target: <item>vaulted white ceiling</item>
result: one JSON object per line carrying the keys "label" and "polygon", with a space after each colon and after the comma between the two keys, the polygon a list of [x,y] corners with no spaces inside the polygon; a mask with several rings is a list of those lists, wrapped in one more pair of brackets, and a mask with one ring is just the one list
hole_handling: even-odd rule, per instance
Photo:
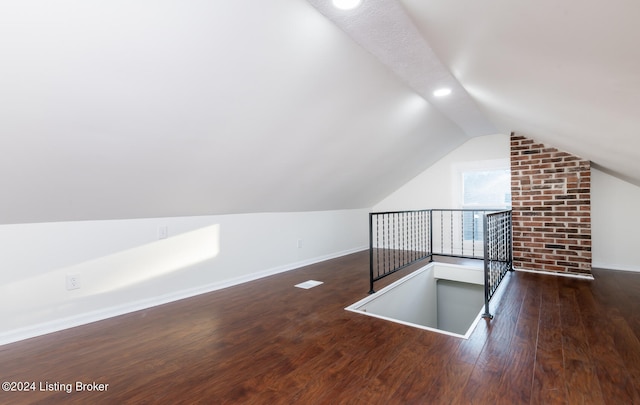
{"label": "vaulted white ceiling", "polygon": [[[599,168],[640,186],[640,51],[636,43],[640,35],[640,2],[627,0],[615,0],[610,2],[569,0],[557,1],[516,2],[507,0],[474,1],[470,0],[364,0],[361,7],[348,13],[337,13],[326,0],[309,0],[421,94],[429,98],[428,91],[449,72],[456,79],[466,100],[446,101],[455,105],[455,116],[440,108],[471,136],[483,135],[490,128],[477,117],[476,105],[484,119],[490,121],[499,132],[507,134],[514,131],[589,159]],[[419,62],[426,57],[441,63],[440,67]],[[412,55],[411,65],[422,69],[406,70],[408,58],[403,55]],[[465,114],[477,118],[473,121],[463,118]]]}
{"label": "vaulted white ceiling", "polygon": [[[557,2],[365,0],[361,9],[342,14],[327,10],[321,0],[236,0],[224,3],[200,0],[3,0],[0,4],[0,177],[0,223],[279,211],[325,210],[369,207],[472,136],[513,130],[591,159],[602,168],[640,185],[637,109],[640,104],[640,58],[634,42],[640,30],[633,25],[640,11],[633,1],[596,2],[572,1]],[[455,89],[449,101],[432,99],[430,91],[442,82]]]}
{"label": "vaulted white ceiling", "polygon": [[598,167],[640,186],[640,49],[637,43],[640,36],[640,2],[629,0],[596,1],[569,0],[515,1],[504,0],[468,1],[430,0],[402,0],[403,5],[417,27],[433,48],[441,60],[462,84],[484,113],[501,132],[515,131],[589,159]]}

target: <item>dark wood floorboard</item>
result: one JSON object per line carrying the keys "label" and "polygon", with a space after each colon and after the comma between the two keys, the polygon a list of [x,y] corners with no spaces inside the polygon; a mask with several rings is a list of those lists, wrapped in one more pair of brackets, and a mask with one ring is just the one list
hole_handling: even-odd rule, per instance
{"label": "dark wood floorboard", "polygon": [[590,403],[599,404],[604,403],[599,381],[597,377],[590,345],[583,320],[581,316],[582,311],[576,297],[577,287],[585,282],[567,279],[558,279],[559,287],[561,330],[563,349],[563,360],[565,379],[565,384],[568,399],[576,403]]}
{"label": "dark wood floorboard", "polygon": [[617,302],[612,295],[618,293],[620,286],[613,288],[607,277],[600,277],[599,284],[610,293],[604,295],[602,290],[594,292],[582,286],[578,286],[577,298],[590,347],[590,351],[594,363],[596,374],[600,383],[603,398],[614,403],[631,403],[636,404],[640,403],[640,397],[637,392],[638,384],[634,380],[625,364],[622,353],[614,340],[615,336],[621,332],[615,328],[619,317],[616,313],[616,306]]}
{"label": "dark wood floorboard", "polygon": [[[264,279],[72,329],[0,347],[0,381],[56,383],[95,382],[110,385],[106,392],[0,392],[0,404],[425,404],[640,404],[640,274],[614,271],[594,270],[595,281],[518,272],[508,274],[492,303],[493,321],[481,320],[468,340],[405,326],[346,311],[345,307],[366,296],[368,289],[368,252],[361,252]],[[325,281],[322,285],[306,291],[292,286],[310,279]],[[410,272],[409,268],[375,284],[377,290]]]}
{"label": "dark wood floorboard", "polygon": [[547,288],[539,290],[540,298],[540,305],[539,318],[536,342],[535,363],[533,374],[531,397],[531,403],[542,404],[568,404],[564,367],[563,344],[562,335],[562,326],[560,312],[560,303],[559,288],[557,283],[550,283]]}

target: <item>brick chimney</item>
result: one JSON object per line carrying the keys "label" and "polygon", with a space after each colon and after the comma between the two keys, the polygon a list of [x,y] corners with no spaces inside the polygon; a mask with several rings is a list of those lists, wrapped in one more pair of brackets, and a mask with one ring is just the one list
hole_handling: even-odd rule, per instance
{"label": "brick chimney", "polygon": [[513,244],[514,268],[578,274],[591,274],[591,237],[590,192],[591,179],[590,162],[581,158],[512,133],[510,138],[511,150],[511,181],[513,216]]}

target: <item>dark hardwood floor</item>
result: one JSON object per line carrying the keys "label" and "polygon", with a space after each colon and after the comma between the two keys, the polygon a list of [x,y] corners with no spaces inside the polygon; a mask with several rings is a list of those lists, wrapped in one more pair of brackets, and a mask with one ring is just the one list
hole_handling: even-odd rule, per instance
{"label": "dark hardwood floor", "polygon": [[[640,404],[640,274],[594,270],[595,281],[518,272],[508,275],[492,304],[495,317],[491,322],[482,320],[468,340],[417,329],[345,311],[345,307],[366,296],[368,289],[368,252],[361,252],[216,292],[25,341],[0,346],[0,382],[37,382],[36,392],[0,392],[1,404],[227,404],[550,404]],[[105,391],[76,391],[76,382],[109,384]],[[40,391],[40,382],[55,387],[55,383],[74,384],[72,392]],[[292,286],[311,278],[325,283],[307,291]],[[391,282],[381,280],[375,288]]]}

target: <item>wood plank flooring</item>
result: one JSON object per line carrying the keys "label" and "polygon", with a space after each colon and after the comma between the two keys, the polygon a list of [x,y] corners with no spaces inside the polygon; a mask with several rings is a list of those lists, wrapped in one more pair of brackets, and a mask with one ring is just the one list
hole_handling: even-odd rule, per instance
{"label": "wood plank flooring", "polygon": [[[368,289],[368,252],[361,252],[220,291],[21,342],[0,346],[0,381],[36,382],[36,392],[0,392],[1,404],[423,404],[640,404],[640,274],[599,270],[594,270],[595,281],[518,272],[507,275],[503,287],[492,303],[493,321],[482,320],[468,340],[412,328],[346,311],[345,307],[366,296]],[[109,384],[105,392],[76,391],[76,382]],[[40,384],[73,384],[72,393],[40,390]],[[311,278],[325,283],[307,291],[292,286]],[[392,280],[376,282],[377,290]]]}

